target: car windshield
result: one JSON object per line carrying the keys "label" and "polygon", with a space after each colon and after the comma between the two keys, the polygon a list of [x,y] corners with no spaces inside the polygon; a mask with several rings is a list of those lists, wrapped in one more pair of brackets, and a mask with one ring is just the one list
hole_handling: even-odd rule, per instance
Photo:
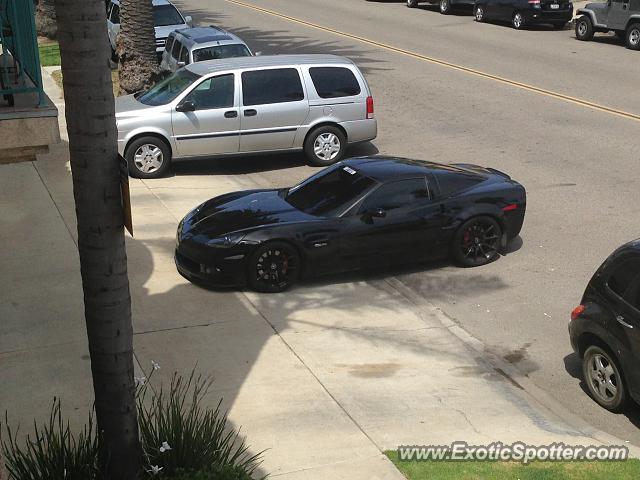
{"label": "car windshield", "polygon": [[150,89],[138,96],[137,100],[144,104],[153,106],[164,105],[172,101],[195,81],[201,77],[185,69],[181,69],[161,82],[157,84]]}
{"label": "car windshield", "polygon": [[250,52],[246,46],[241,44],[229,44],[227,45],[222,45],[202,48],[194,50],[193,53],[194,62],[227,58],[251,56]]}
{"label": "car windshield", "polygon": [[153,7],[154,23],[155,27],[174,25],[185,24],[184,20],[180,14],[174,6],[169,4],[163,5],[157,5]]}
{"label": "car windshield", "polygon": [[341,164],[331,169],[322,171],[290,189],[285,197],[287,202],[299,210],[315,216],[335,216],[342,213],[366,191],[376,184],[374,180],[361,174],[353,168]]}

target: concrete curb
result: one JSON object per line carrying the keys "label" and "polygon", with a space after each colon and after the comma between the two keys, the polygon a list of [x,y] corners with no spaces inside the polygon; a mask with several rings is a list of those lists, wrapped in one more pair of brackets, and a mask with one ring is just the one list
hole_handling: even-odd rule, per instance
{"label": "concrete curb", "polygon": [[496,371],[506,377],[519,387],[537,403],[561,421],[585,435],[605,445],[619,445],[628,447],[630,458],[640,458],[640,447],[593,427],[580,417],[569,410],[536,385],[530,379],[510,363],[496,355],[489,352],[481,341],[467,332],[448,316],[438,307],[420,296],[398,278],[392,277],[386,281],[416,306],[436,316],[442,324],[446,328],[469,348],[476,352],[490,366]]}

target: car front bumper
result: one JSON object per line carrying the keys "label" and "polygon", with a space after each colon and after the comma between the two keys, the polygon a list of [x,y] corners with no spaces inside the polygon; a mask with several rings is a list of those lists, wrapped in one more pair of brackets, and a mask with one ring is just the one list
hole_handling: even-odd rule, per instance
{"label": "car front bumper", "polygon": [[246,263],[250,252],[246,247],[241,245],[229,248],[215,248],[189,241],[183,241],[176,245],[174,258],[177,270],[182,276],[195,283],[201,283],[209,286],[230,287],[242,286],[246,284]]}

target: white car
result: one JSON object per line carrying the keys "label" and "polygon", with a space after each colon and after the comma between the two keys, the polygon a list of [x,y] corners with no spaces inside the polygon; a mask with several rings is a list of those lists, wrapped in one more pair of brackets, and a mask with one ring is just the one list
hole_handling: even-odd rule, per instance
{"label": "white car", "polygon": [[[167,38],[169,34],[177,29],[187,28],[191,27],[193,22],[191,16],[183,16],[175,6],[168,0],[152,0],[154,20],[156,51],[159,60],[165,48]],[[110,0],[107,10],[107,24],[109,40],[113,58],[115,59],[116,42],[120,29],[120,0]]]}

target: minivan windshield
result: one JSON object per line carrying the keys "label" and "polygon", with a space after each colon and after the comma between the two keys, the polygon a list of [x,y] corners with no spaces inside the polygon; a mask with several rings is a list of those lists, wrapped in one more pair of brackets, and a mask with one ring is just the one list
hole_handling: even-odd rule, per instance
{"label": "minivan windshield", "polygon": [[239,44],[226,44],[228,45],[223,45],[200,48],[193,51],[193,58],[195,62],[218,59],[251,56],[250,52],[245,45]]}
{"label": "minivan windshield", "polygon": [[184,20],[180,14],[174,6],[169,4],[165,4],[163,5],[157,5],[153,7],[154,25],[155,27],[174,25],[185,24]]}
{"label": "minivan windshield", "polygon": [[286,195],[285,200],[294,207],[306,213],[317,216],[336,216],[343,213],[365,192],[376,184],[375,180],[363,175],[353,168],[339,164],[334,168],[322,171],[290,189]]}
{"label": "minivan windshield", "polygon": [[186,69],[180,69],[175,73],[135,98],[143,104],[153,106],[164,105],[171,102],[197,80],[201,77],[200,76]]}

